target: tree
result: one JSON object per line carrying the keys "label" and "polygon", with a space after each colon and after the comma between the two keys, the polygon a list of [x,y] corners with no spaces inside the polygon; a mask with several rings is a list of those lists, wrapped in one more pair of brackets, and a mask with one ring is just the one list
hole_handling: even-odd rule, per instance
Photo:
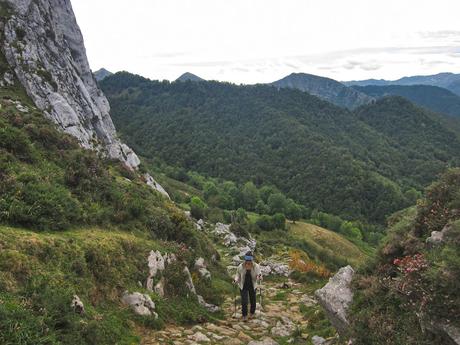
{"label": "tree", "polygon": [[271,186],[263,186],[259,191],[260,198],[261,198],[263,202],[267,204],[268,203],[268,199],[270,196],[270,195],[275,193],[279,191],[275,188]]}
{"label": "tree", "polygon": [[299,220],[302,214],[302,210],[301,207],[292,200],[289,200],[288,204],[286,208],[286,216],[293,221],[294,224],[295,222],[295,221]]}
{"label": "tree", "polygon": [[340,233],[341,233],[346,236],[349,237],[357,239],[362,240],[362,234],[359,228],[353,225],[353,223],[348,221],[343,221],[340,227]]}
{"label": "tree", "polygon": [[233,216],[232,223],[245,224],[246,224],[248,219],[246,211],[242,208],[238,208],[237,210],[233,212]]}
{"label": "tree", "polygon": [[285,229],[285,225],[286,219],[284,214],[280,213],[276,213],[272,218],[273,223],[276,229],[280,229],[283,230]]}
{"label": "tree", "polygon": [[272,214],[279,213],[284,213],[285,211],[286,206],[287,202],[286,197],[281,193],[274,193],[269,196],[268,201],[269,212]]}
{"label": "tree", "polygon": [[254,210],[254,209],[259,198],[259,193],[257,187],[252,182],[248,182],[246,183],[245,183],[242,189],[242,194],[243,204],[242,206],[247,210]]}
{"label": "tree", "polygon": [[261,215],[268,214],[269,210],[267,205],[261,200],[258,200],[256,205],[255,207],[255,211]]}
{"label": "tree", "polygon": [[193,197],[192,197],[190,202],[191,212],[192,217],[193,217],[198,220],[203,218],[206,207],[206,205],[199,197],[195,196]]}
{"label": "tree", "polygon": [[207,202],[210,198],[219,194],[219,192],[216,186],[213,182],[206,182],[204,186],[203,193],[205,200],[207,200]]}

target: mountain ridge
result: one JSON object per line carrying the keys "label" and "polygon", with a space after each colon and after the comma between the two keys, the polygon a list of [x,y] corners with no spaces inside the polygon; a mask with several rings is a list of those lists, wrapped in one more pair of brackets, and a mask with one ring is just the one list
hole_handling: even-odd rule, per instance
{"label": "mountain ridge", "polygon": [[271,85],[281,88],[295,88],[309,93],[320,98],[342,107],[352,109],[370,102],[374,99],[365,94],[346,86],[335,80],[328,78],[305,73],[293,73],[277,81],[271,83]]}
{"label": "mountain ridge", "polygon": [[442,113],[460,119],[460,96],[459,96],[448,90],[440,87],[429,85],[387,85],[383,86],[371,85],[365,86],[351,86],[359,91],[367,94],[372,97],[379,98],[391,95],[395,95],[404,97],[416,104],[436,112]]}
{"label": "mountain ridge", "polygon": [[349,86],[355,85],[359,86],[374,85],[382,86],[387,85],[430,85],[445,88],[454,93],[460,96],[460,74],[457,74],[449,72],[437,73],[439,74],[429,75],[407,76],[396,80],[372,79],[365,80],[343,81],[342,84]]}

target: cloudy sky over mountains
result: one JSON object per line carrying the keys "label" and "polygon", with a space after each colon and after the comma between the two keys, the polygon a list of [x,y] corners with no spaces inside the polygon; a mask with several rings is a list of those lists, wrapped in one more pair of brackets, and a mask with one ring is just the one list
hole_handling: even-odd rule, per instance
{"label": "cloudy sky over mountains", "polygon": [[406,75],[429,74],[448,71],[460,73],[460,0],[346,0],[132,0],[128,2],[108,0],[71,0],[84,36],[90,62],[94,70],[104,67],[112,71],[127,70],[154,79],[174,79],[187,70],[204,78],[243,83],[267,82],[277,80],[292,72],[306,72],[343,80],[375,78],[396,79]]}

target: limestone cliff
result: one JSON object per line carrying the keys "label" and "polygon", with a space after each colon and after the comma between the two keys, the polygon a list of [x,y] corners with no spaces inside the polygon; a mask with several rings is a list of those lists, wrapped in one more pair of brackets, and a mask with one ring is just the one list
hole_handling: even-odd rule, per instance
{"label": "limestone cliff", "polygon": [[[109,102],[99,88],[89,66],[82,35],[73,12],[70,0],[1,0],[0,4],[2,17],[0,23],[1,41],[1,50],[12,70],[38,108],[64,131],[76,137],[83,147],[97,150],[123,162],[131,169],[135,170],[141,164],[135,152],[118,139],[110,114]],[[163,189],[155,188],[164,194],[168,194]]]}

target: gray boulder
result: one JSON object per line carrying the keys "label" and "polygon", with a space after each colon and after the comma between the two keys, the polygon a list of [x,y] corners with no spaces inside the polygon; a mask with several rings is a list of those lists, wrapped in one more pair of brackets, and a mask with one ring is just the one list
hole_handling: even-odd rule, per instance
{"label": "gray boulder", "polygon": [[323,308],[332,324],[341,335],[346,335],[349,327],[349,322],[347,318],[347,311],[353,299],[353,294],[350,286],[354,273],[352,266],[347,266],[340,269],[329,281],[324,287],[316,291],[315,295],[319,303]]}
{"label": "gray boulder", "polygon": [[122,297],[122,302],[130,306],[135,313],[142,316],[149,316],[153,315],[156,318],[158,318],[158,314],[154,311],[155,309],[155,304],[147,294],[142,294],[138,292],[131,293],[125,292]]}

